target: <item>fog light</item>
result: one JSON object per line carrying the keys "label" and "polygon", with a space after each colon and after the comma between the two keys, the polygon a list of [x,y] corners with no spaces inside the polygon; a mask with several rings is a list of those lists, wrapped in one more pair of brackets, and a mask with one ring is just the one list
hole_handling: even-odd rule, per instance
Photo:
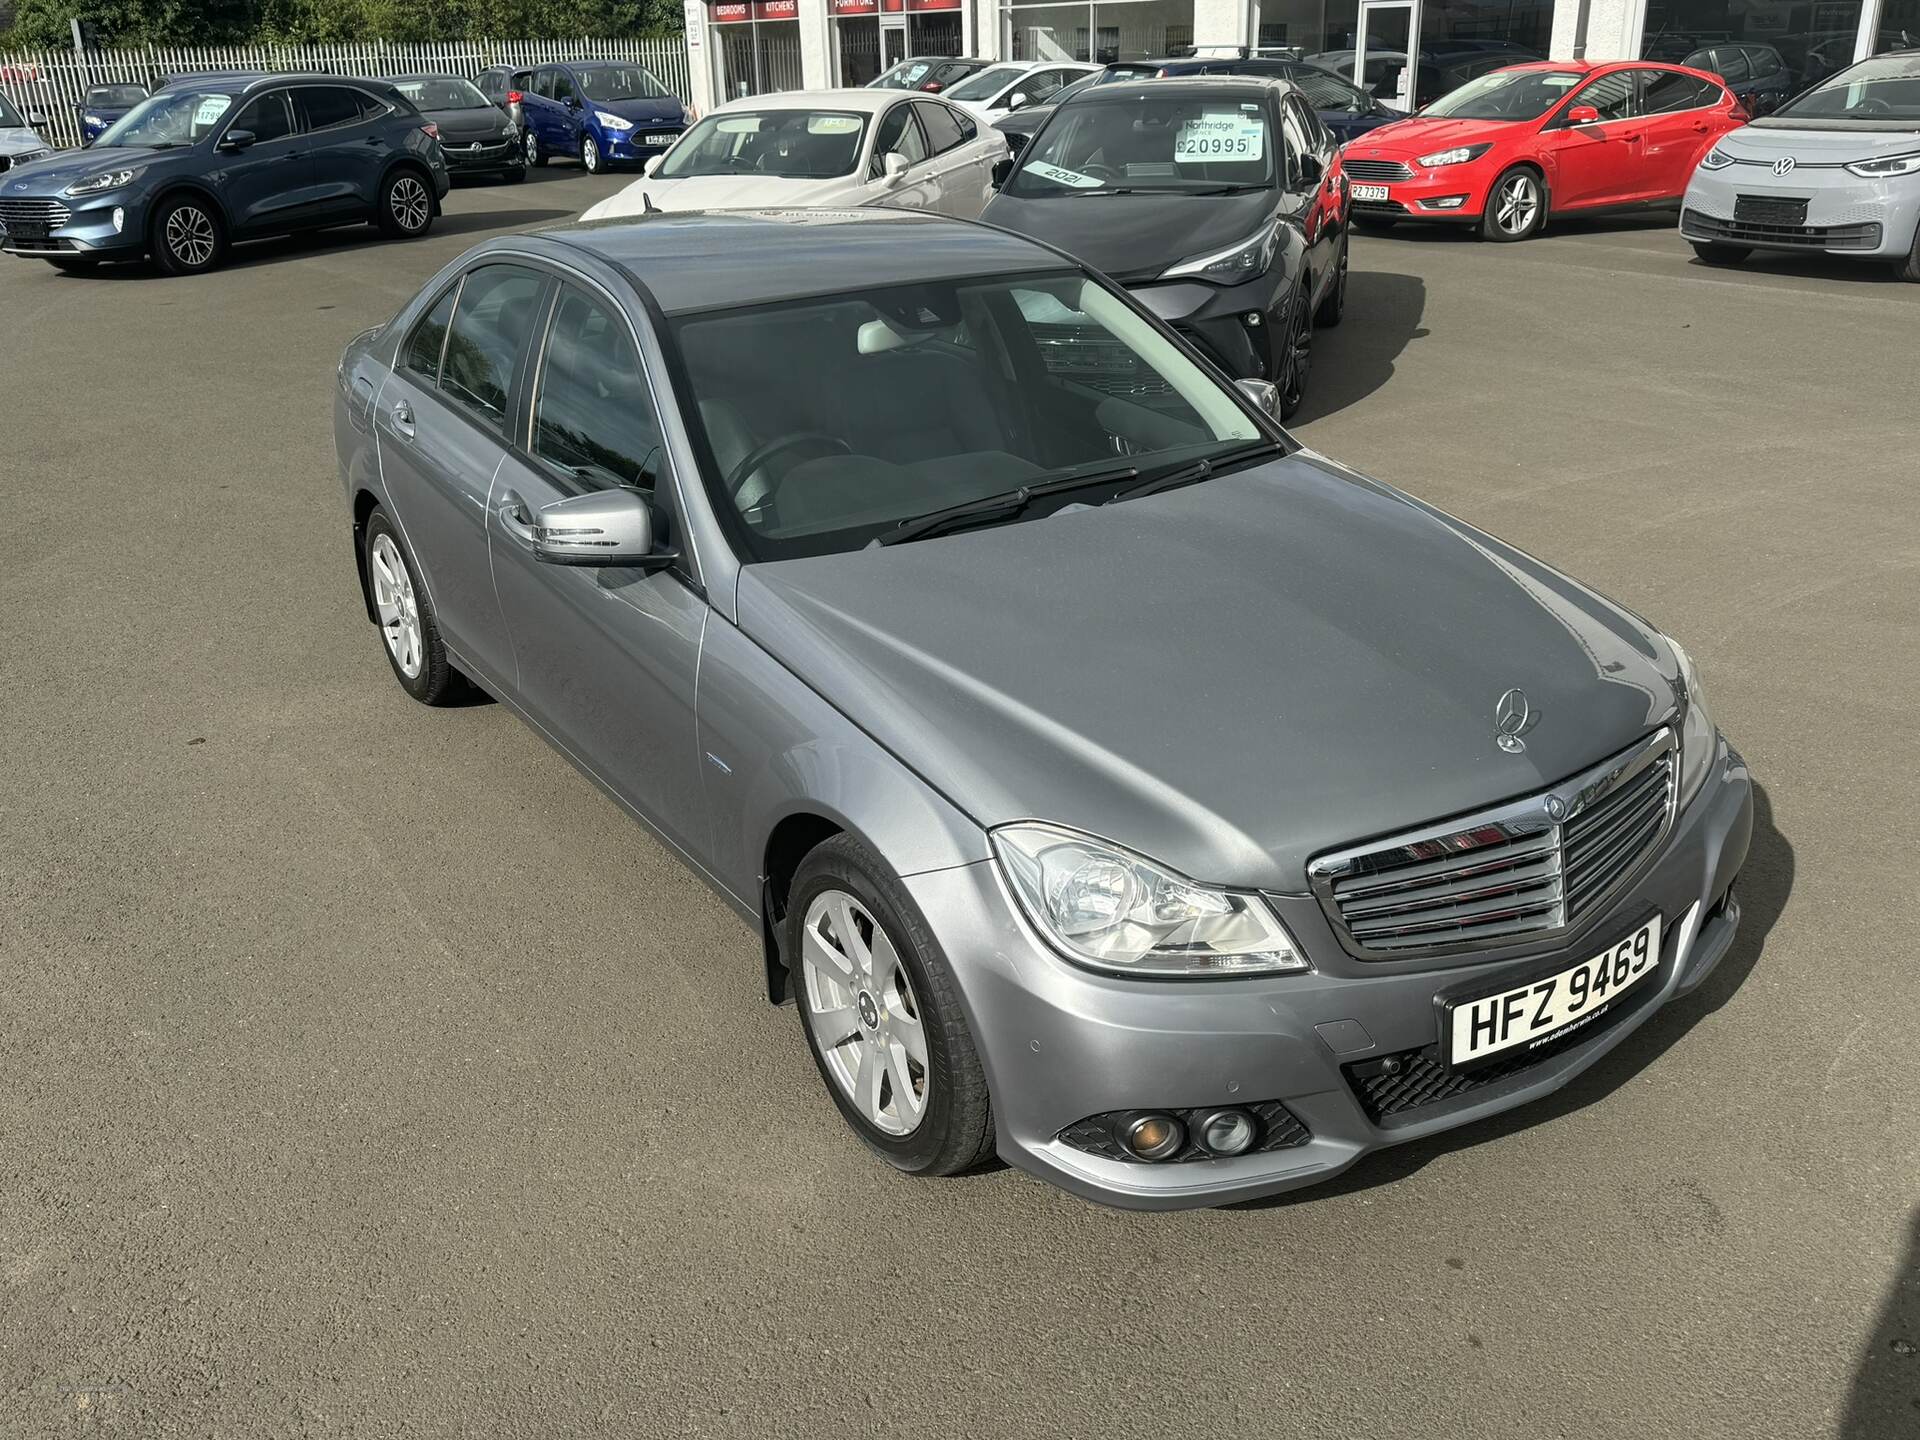
{"label": "fog light", "polygon": [[119,234],[123,229],[125,218],[124,207],[115,207],[111,213],[111,220],[114,231]]}
{"label": "fog light", "polygon": [[1431,199],[1424,199],[1420,202],[1423,208],[1443,210],[1458,209],[1464,202],[1466,196],[1450,196]]}
{"label": "fog light", "polygon": [[1252,1117],[1244,1111],[1236,1109],[1224,1109],[1210,1112],[1199,1118],[1196,1127],[1202,1146],[1212,1154],[1226,1156],[1241,1154],[1251,1147],[1256,1137],[1256,1129]]}
{"label": "fog light", "polygon": [[1167,1158],[1178,1152],[1184,1140],[1184,1128],[1178,1120],[1168,1115],[1155,1113],[1138,1116],[1128,1126],[1125,1133],[1125,1144],[1134,1154],[1145,1160],[1159,1160]]}
{"label": "fog light", "polygon": [[1255,311],[1251,312],[1247,312],[1244,318],[1244,323],[1251,328],[1258,328],[1263,322],[1260,312]]}

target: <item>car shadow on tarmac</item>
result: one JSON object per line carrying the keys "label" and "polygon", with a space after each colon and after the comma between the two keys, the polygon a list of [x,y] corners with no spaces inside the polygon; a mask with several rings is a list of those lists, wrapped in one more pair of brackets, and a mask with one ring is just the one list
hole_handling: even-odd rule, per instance
{"label": "car shadow on tarmac", "polygon": [[1920,1434],[1920,1212],[1918,1208],[1910,1219],[1907,1246],[1890,1295],[1878,1319],[1856,1371],[1846,1413],[1838,1431],[1839,1440],[1888,1440]]}
{"label": "car shadow on tarmac", "polygon": [[1698,990],[1666,1006],[1633,1035],[1556,1093],[1477,1123],[1365,1157],[1345,1174],[1323,1185],[1221,1208],[1264,1209],[1297,1205],[1392,1184],[1420,1170],[1433,1159],[1557,1119],[1604,1098],[1660,1058],[1702,1020],[1721,1008],[1738,990],[1761,957],[1767,937],[1785,907],[1795,881],[1794,849],[1774,825],[1771,801],[1764,787],[1754,784],[1754,827],[1749,853],[1736,884],[1742,918],[1732,947]]}
{"label": "car shadow on tarmac", "polygon": [[1426,337],[1429,331],[1420,324],[1426,304],[1426,285],[1419,276],[1369,269],[1355,269],[1349,277],[1345,316],[1338,329],[1317,329],[1313,335],[1312,364],[1301,408],[1287,423],[1297,426],[1335,413],[1362,400],[1384,386],[1394,373],[1395,363],[1410,342]]}

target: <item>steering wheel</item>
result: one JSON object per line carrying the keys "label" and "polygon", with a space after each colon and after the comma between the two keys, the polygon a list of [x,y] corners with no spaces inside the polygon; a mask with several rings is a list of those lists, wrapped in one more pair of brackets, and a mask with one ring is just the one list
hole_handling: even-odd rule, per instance
{"label": "steering wheel", "polygon": [[750,451],[727,475],[724,483],[727,491],[737,499],[744,483],[775,457],[791,451],[817,447],[820,455],[853,453],[851,447],[842,439],[819,432],[796,432],[764,443]]}
{"label": "steering wheel", "polygon": [[1857,107],[1857,113],[1891,113],[1892,105],[1882,97],[1867,97],[1862,99]]}
{"label": "steering wheel", "polygon": [[1101,163],[1086,163],[1081,168],[1081,173],[1093,178],[1105,180],[1123,178],[1121,172]]}

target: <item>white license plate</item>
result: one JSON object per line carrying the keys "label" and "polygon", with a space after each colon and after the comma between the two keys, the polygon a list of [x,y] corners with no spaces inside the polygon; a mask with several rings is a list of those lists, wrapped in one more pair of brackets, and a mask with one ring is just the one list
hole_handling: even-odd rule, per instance
{"label": "white license plate", "polygon": [[670,134],[657,134],[644,137],[643,144],[652,147],[667,147],[678,137]]}
{"label": "white license plate", "polygon": [[1449,1065],[1460,1066],[1518,1047],[1534,1048],[1559,1039],[1591,1023],[1611,1008],[1616,999],[1654,974],[1660,965],[1661,918],[1656,915],[1620,942],[1592,958],[1524,986],[1486,996],[1450,1002],[1446,1010]]}
{"label": "white license plate", "polygon": [[1389,187],[1385,185],[1356,183],[1351,185],[1351,195],[1354,200],[1363,201],[1387,201],[1389,197]]}

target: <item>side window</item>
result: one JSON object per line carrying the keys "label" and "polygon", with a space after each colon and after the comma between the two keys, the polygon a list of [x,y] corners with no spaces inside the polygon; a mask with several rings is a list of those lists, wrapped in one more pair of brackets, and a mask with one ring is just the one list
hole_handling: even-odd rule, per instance
{"label": "side window", "polygon": [[1045,102],[1066,84],[1066,72],[1055,70],[1040,70],[1023,77],[1014,87],[1014,93],[1026,94],[1028,104],[1040,104]]}
{"label": "side window", "polygon": [[430,386],[437,383],[447,332],[459,286],[457,281],[448,287],[427,313],[417,322],[400,355],[400,366],[423,378]]}
{"label": "side window", "polygon": [[1746,48],[1754,76],[1758,78],[1766,78],[1778,73],[1784,68],[1781,57],[1778,52],[1769,46],[1753,46]]}
{"label": "side window", "polygon": [[1575,106],[1588,105],[1596,109],[1602,122],[1629,118],[1633,113],[1633,104],[1637,86],[1632,71],[1615,71],[1597,78],[1575,94],[1570,103]]}
{"label": "side window", "polygon": [[483,265],[467,274],[449,334],[440,381],[442,392],[480,417],[498,425],[504,422],[515,365],[533,322],[535,305],[545,283],[541,275],[512,265]]}
{"label": "side window", "polygon": [[900,153],[910,165],[926,159],[927,150],[919,125],[913,118],[911,103],[900,103],[883,117],[877,130],[873,154],[872,175],[881,175],[884,157],[889,153]]}
{"label": "side window", "polygon": [[1305,182],[1300,162],[1302,158],[1311,154],[1314,149],[1302,118],[1303,109],[1297,97],[1288,96],[1283,99],[1280,118],[1286,153],[1286,173],[1290,190],[1303,188]]}
{"label": "side window", "polygon": [[1368,108],[1361,93],[1353,87],[1328,74],[1304,67],[1293,73],[1292,80],[1314,108],[1320,110],[1357,112]]}
{"label": "side window", "polygon": [[534,93],[543,98],[558,100],[561,93],[560,86],[561,82],[559,72],[550,66],[537,71]]}
{"label": "side window", "polygon": [[1670,113],[1708,106],[1716,102],[1721,92],[1718,87],[1706,81],[1674,71],[1644,71],[1642,75],[1641,113],[1649,115]]}
{"label": "side window", "polygon": [[930,154],[940,154],[961,144],[963,137],[953,113],[949,108],[936,102],[917,102],[916,106],[927,140]]}
{"label": "side window", "polygon": [[499,103],[504,97],[505,92],[501,74],[494,71],[482,73],[475,81],[476,88],[492,103]]}
{"label": "side window", "polygon": [[635,347],[624,319],[601,303],[570,287],[564,290],[554,316],[540,368],[535,405],[532,449],[536,457],[590,488],[632,487],[652,491],[660,463],[660,429]]}
{"label": "side window", "polygon": [[1738,46],[1716,46],[1713,52],[1717,63],[1712,68],[1730,83],[1752,78],[1752,69],[1747,54]]}
{"label": "side window", "polygon": [[273,90],[254,97],[241,111],[231,124],[229,130],[244,130],[253,133],[257,142],[263,143],[285,138],[294,132],[294,126],[286,90]]}
{"label": "side window", "polygon": [[1310,144],[1316,156],[1324,148],[1333,143],[1330,134],[1324,127],[1313,107],[1302,97],[1296,95],[1288,98],[1288,104],[1297,110],[1300,123],[1305,127]]}
{"label": "side window", "polygon": [[313,132],[356,124],[363,118],[363,103],[367,98],[362,93],[345,87],[320,85],[301,87],[296,93],[298,102],[304,114],[306,130]]}

